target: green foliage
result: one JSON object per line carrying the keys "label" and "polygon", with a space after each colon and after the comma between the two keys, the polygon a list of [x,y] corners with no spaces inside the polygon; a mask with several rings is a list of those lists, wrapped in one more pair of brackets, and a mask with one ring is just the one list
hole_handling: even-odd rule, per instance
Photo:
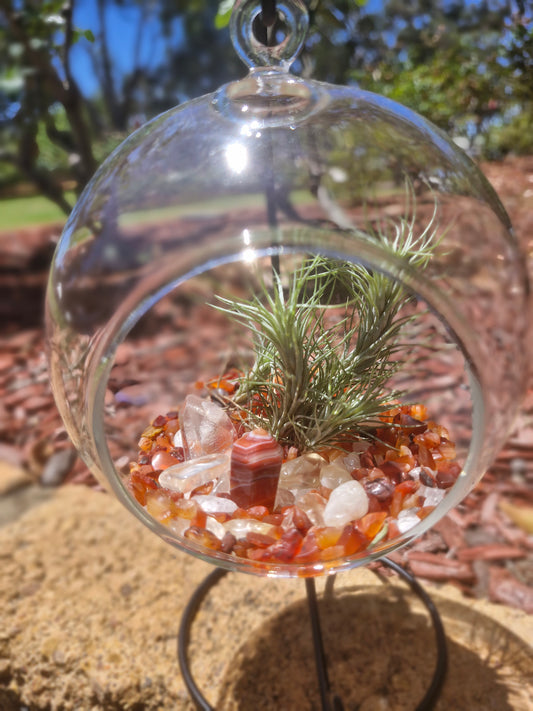
{"label": "green foliage", "polygon": [[[352,69],[351,76],[361,87],[382,93],[418,111],[455,136],[466,136],[471,143],[483,141],[487,151],[493,152],[496,136],[506,134],[493,129],[515,122],[517,114],[530,115],[529,107],[533,102],[533,40],[533,19],[525,16],[524,8],[505,0],[496,0],[491,3],[449,3],[442,1],[415,0],[411,3],[389,0],[386,4],[386,17],[381,26],[382,32],[390,34],[390,46],[383,51],[367,57],[370,61]],[[508,150],[503,142],[498,152]]]}
{"label": "green foliage", "polygon": [[487,136],[485,152],[488,157],[495,158],[500,158],[504,155],[508,154],[521,155],[533,155],[533,104],[523,109],[519,114],[508,119],[505,123],[497,124],[491,127]]}
{"label": "green foliage", "polygon": [[235,0],[222,0],[219,3],[217,13],[215,17],[215,27],[218,29],[222,29],[228,26],[231,16]]}

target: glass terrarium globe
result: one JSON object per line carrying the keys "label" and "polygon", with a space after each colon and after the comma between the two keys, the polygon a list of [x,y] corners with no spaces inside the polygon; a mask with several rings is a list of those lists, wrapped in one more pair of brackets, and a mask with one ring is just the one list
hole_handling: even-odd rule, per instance
{"label": "glass terrarium globe", "polygon": [[[55,253],[47,296],[48,341],[54,394],[71,438],[96,476],[141,520],[169,543],[221,566],[268,575],[319,575],[368,562],[419,536],[462,499],[483,474],[505,440],[524,391],[526,378],[528,291],[525,264],[500,201],[473,162],[429,122],[396,103],[357,89],[299,79],[287,72],[305,31],[306,12],[299,2],[277,3],[287,35],[275,48],[264,47],[252,34],[260,3],[244,1],[233,15],[232,32],[236,49],[251,69],[245,78],[160,115],[130,136],[101,167],[74,208]],[[259,428],[265,440],[254,456],[241,448],[240,457],[260,479],[263,457],[280,459],[271,499],[232,497],[233,455],[244,433]],[[182,473],[200,458],[199,479]],[[285,421],[272,424],[283,405]],[[242,380],[251,372],[254,390]]]}

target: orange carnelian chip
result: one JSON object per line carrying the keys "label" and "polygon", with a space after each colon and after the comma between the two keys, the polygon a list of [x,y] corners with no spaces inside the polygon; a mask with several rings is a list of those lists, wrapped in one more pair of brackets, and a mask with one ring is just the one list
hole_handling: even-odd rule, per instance
{"label": "orange carnelian chip", "polygon": [[191,520],[195,517],[199,508],[197,503],[193,500],[187,499],[180,499],[176,504],[178,511],[178,515],[182,518],[186,519]]}
{"label": "orange carnelian chip", "polygon": [[289,562],[295,557],[302,544],[303,536],[295,529],[284,532],[280,540],[263,550],[263,556],[255,559],[259,560],[278,562]]}
{"label": "orange carnelian chip", "polygon": [[233,513],[231,517],[234,519],[243,519],[250,518],[246,510],[242,508],[238,507]]}
{"label": "orange carnelian chip", "polygon": [[410,449],[406,445],[401,445],[398,450],[387,450],[385,457],[386,461],[392,461],[397,464],[406,472],[415,467],[416,463],[413,455]]}
{"label": "orange carnelian chip", "polygon": [[207,521],[207,515],[199,506],[195,516],[191,520],[191,525],[196,526],[200,528],[205,528]]}
{"label": "orange carnelian chip", "polygon": [[390,515],[396,518],[401,510],[403,501],[405,495],[399,491],[395,491],[392,498],[391,504],[389,509]]}
{"label": "orange carnelian chip", "polygon": [[199,486],[192,490],[191,496],[198,495],[206,495],[210,494],[213,488],[215,482],[211,481]]}
{"label": "orange carnelian chip", "polygon": [[268,507],[261,505],[257,505],[255,506],[247,507],[246,511],[247,517],[259,520],[262,520],[264,516],[268,515],[270,513]]}
{"label": "orange carnelian chip", "polygon": [[449,432],[444,426],[440,425],[433,421],[429,421],[427,424],[429,429],[437,434],[442,437],[449,439]]}
{"label": "orange carnelian chip", "polygon": [[393,427],[388,427],[376,430],[376,436],[378,440],[391,446],[395,445],[397,434],[397,430]]}
{"label": "orange carnelian chip", "polygon": [[159,521],[164,524],[168,524],[170,521],[178,516],[178,506],[173,500],[160,489],[155,491],[148,491],[146,497],[146,509],[148,513]]}
{"label": "orange carnelian chip", "polygon": [[419,445],[432,449],[436,447],[440,444],[440,436],[436,433],[427,431],[427,432],[420,434],[414,436],[414,442]]}
{"label": "orange carnelian chip", "polygon": [[419,487],[419,482],[413,479],[409,479],[403,482],[402,482],[396,486],[395,490],[401,492],[405,495],[415,492]]}
{"label": "orange carnelian chip", "polygon": [[172,436],[173,435],[180,429],[179,424],[179,420],[177,417],[168,420],[165,426],[165,433]]}
{"label": "orange carnelian chip", "polygon": [[320,551],[320,560],[325,561],[330,561],[335,560],[341,558],[345,555],[348,555],[345,550],[345,547],[342,545],[335,545]]}
{"label": "orange carnelian chip", "polygon": [[229,520],[231,517],[228,513],[220,512],[215,512],[208,514],[220,523],[223,523]]}
{"label": "orange carnelian chip", "polygon": [[205,529],[193,525],[185,531],[184,536],[188,539],[193,541],[200,545],[210,549],[217,550],[221,550],[221,541],[211,532]]}
{"label": "orange carnelian chip", "polygon": [[150,439],[144,436],[142,436],[139,441],[138,443],[138,447],[141,451],[146,452],[150,451],[153,445],[153,441]]}
{"label": "orange carnelian chip", "polygon": [[427,407],[421,404],[415,404],[410,407],[410,415],[414,418],[421,421],[425,421],[427,418]]}
{"label": "orange carnelian chip", "polygon": [[348,556],[353,554],[367,546],[368,541],[366,537],[356,529],[353,524],[347,524],[344,528],[338,541],[338,545],[343,547],[344,551],[344,555]]}
{"label": "orange carnelian chip", "polygon": [[142,506],[146,505],[146,492],[149,490],[154,490],[158,489],[158,484],[153,478],[139,470],[133,470],[130,475],[129,480],[129,488],[136,499]]}
{"label": "orange carnelian chip", "polygon": [[240,557],[247,557],[248,550],[252,549],[251,548],[250,544],[245,541],[245,539],[236,540],[236,541],[233,547],[233,553]]}
{"label": "orange carnelian chip", "polygon": [[276,542],[276,539],[271,536],[251,531],[247,533],[246,537],[246,541],[252,546],[260,548],[266,548]]}
{"label": "orange carnelian chip", "polygon": [[320,549],[317,542],[316,529],[313,529],[308,532],[303,541],[299,552],[295,557],[295,562],[312,562],[318,560],[320,551]]}
{"label": "orange carnelian chip", "polygon": [[358,530],[365,535],[368,539],[372,540],[382,528],[387,516],[386,512],[383,511],[379,512],[368,513],[355,524]]}
{"label": "orange carnelian chip", "polygon": [[151,466],[156,470],[163,470],[178,463],[178,460],[171,455],[168,451],[159,451],[152,455],[151,462]]}
{"label": "orange carnelian chip", "polygon": [[417,516],[421,519],[423,519],[427,517],[435,508],[435,506],[428,506],[420,508],[417,512]]}
{"label": "orange carnelian chip", "polygon": [[160,434],[155,440],[155,445],[165,450],[169,449],[171,446],[170,440],[168,438],[165,434]]}
{"label": "orange carnelian chip", "polygon": [[295,528],[305,534],[311,527],[312,523],[306,513],[300,508],[297,506],[294,505],[283,508],[283,519],[282,524],[285,529]]}
{"label": "orange carnelian chip", "polygon": [[433,470],[436,468],[435,462],[433,457],[430,451],[422,444],[418,446],[418,462],[420,466],[424,466],[428,467]]}
{"label": "orange carnelian chip", "polygon": [[324,527],[318,527],[314,529],[315,536],[318,547],[323,550],[337,544],[344,529],[338,527],[328,526]]}
{"label": "orange carnelian chip", "polygon": [[455,445],[451,442],[449,440],[443,439],[441,443],[437,449],[439,450],[441,454],[444,459],[451,460],[455,458],[456,452]]}

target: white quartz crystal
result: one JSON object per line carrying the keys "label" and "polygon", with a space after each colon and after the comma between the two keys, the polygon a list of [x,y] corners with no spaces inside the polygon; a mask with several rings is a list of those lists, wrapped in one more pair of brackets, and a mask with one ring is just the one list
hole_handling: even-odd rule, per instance
{"label": "white quartz crystal", "polygon": [[296,489],[307,489],[316,488],[319,484],[320,471],[322,466],[326,463],[325,459],[316,453],[308,453],[294,459],[284,462],[281,469],[279,484],[280,487],[293,491]]}
{"label": "white quartz crystal", "polygon": [[320,471],[320,481],[321,485],[329,489],[334,489],[343,483],[352,480],[351,474],[344,465],[342,458],[338,458],[333,462],[322,467]]}
{"label": "white quartz crystal", "polygon": [[274,510],[278,511],[284,508],[284,507],[293,505],[295,502],[295,497],[293,493],[289,490],[285,488],[278,486],[275,499]]}
{"label": "white quartz crystal", "polygon": [[219,478],[230,465],[229,454],[225,453],[217,455],[213,454],[180,463],[167,468],[159,476],[159,484],[163,487],[177,492],[186,493],[190,492],[197,487]]}
{"label": "white quartz crystal", "polygon": [[417,491],[417,495],[423,497],[424,501],[423,506],[438,506],[442,501],[446,494],[446,490],[435,487],[428,487],[422,484]]}
{"label": "white quartz crystal", "polygon": [[355,469],[360,467],[360,452],[350,452],[342,457],[342,461],[349,472],[351,472]]}
{"label": "white quartz crystal", "polygon": [[222,524],[226,531],[230,531],[237,539],[245,538],[248,533],[258,533],[266,535],[270,535],[274,529],[273,525],[253,519],[231,519]]}
{"label": "white quartz crystal", "polygon": [[187,460],[225,450],[231,446],[236,436],[235,429],[229,417],[223,408],[210,400],[200,398],[195,395],[188,395],[185,401],[185,405],[180,419],[182,424],[182,434]]}
{"label": "white quartz crystal", "polygon": [[325,498],[316,492],[307,490],[297,493],[295,499],[296,505],[303,510],[311,521],[316,526],[324,526],[324,513],[327,501]]}
{"label": "white quartz crystal", "polygon": [[[221,494],[228,494],[230,491],[230,467],[227,467],[221,474],[213,487],[212,494],[220,495]],[[229,454],[231,451],[229,449]]]}
{"label": "white quartz crystal", "polygon": [[343,483],[335,489],[332,492],[324,510],[324,519],[325,525],[332,526],[343,526],[354,520],[358,520],[367,513],[369,504],[368,497],[362,485],[357,480],[351,480]]}
{"label": "white quartz crystal", "polygon": [[224,513],[231,514],[238,508],[236,503],[230,499],[213,495],[196,495],[191,497],[192,500],[195,500],[203,511],[209,514],[214,513]]}
{"label": "white quartz crystal", "polygon": [[223,525],[211,516],[206,516],[206,523],[205,528],[215,535],[219,540],[222,540],[226,532],[226,530]]}
{"label": "white quartz crystal", "polygon": [[405,533],[419,523],[421,520],[416,513],[418,509],[414,508],[411,508],[400,511],[397,520],[397,525],[400,533]]}

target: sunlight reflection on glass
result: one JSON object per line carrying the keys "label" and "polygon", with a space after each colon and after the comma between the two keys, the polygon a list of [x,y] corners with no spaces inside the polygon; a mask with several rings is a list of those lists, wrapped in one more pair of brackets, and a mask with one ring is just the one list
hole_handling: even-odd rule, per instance
{"label": "sunlight reflection on glass", "polygon": [[232,143],[226,147],[225,155],[227,164],[230,170],[237,174],[239,174],[243,172],[247,166],[248,162],[248,151],[241,143]]}

